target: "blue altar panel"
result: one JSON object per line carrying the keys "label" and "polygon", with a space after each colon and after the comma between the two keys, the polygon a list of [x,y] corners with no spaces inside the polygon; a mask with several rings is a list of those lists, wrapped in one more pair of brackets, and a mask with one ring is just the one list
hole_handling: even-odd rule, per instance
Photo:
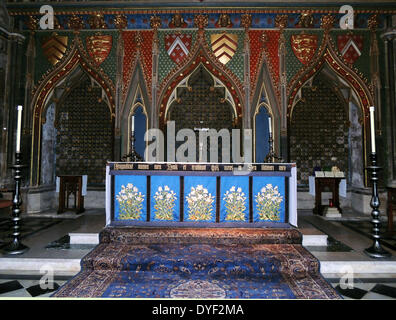
{"label": "blue altar panel", "polygon": [[192,176],[186,176],[184,179],[184,221],[215,222],[216,220],[216,177]]}
{"label": "blue altar panel", "polygon": [[286,197],[285,192],[285,177],[253,177],[252,198],[253,196],[253,222],[271,221],[276,222],[285,222],[285,201]]}
{"label": "blue altar panel", "polygon": [[151,189],[150,196],[151,194],[150,205],[150,221],[180,221],[180,176],[151,176]]}
{"label": "blue altar panel", "polygon": [[245,177],[232,176],[228,177],[222,177],[220,185],[220,222],[249,222],[249,177],[247,176]]}
{"label": "blue altar panel", "polygon": [[116,221],[134,220],[135,221],[146,221],[147,219],[146,199],[147,185],[147,180],[146,176],[126,175],[116,175],[115,180],[114,193],[115,197],[114,202],[114,217]]}

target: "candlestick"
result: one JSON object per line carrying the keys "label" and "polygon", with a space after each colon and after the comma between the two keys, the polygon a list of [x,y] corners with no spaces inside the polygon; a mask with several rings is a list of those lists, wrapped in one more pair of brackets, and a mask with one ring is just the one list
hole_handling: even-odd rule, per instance
{"label": "candlestick", "polygon": [[271,135],[272,131],[272,121],[271,117],[268,118],[269,128],[269,132]]}
{"label": "candlestick", "polygon": [[371,145],[372,153],[376,153],[375,138],[375,118],[374,113],[375,109],[374,106],[371,106],[370,109],[370,120],[371,138]]}
{"label": "candlestick", "polygon": [[378,192],[378,182],[379,178],[378,176],[378,172],[381,168],[377,164],[377,156],[375,152],[372,152],[370,156],[371,160],[371,166],[367,167],[367,170],[371,171],[372,191],[372,196],[371,200],[370,205],[373,209],[371,214],[372,216],[372,220],[371,222],[373,226],[372,233],[373,242],[372,246],[364,250],[365,254],[372,258],[389,258],[392,254],[381,247],[381,238],[380,229],[381,223],[379,206],[380,208],[380,200]]}
{"label": "candlestick", "polygon": [[26,167],[25,165],[22,165],[22,155],[20,152],[16,152],[15,157],[15,164],[11,167],[15,170],[15,174],[14,178],[15,182],[15,187],[13,195],[12,222],[13,223],[12,232],[12,241],[6,246],[1,250],[6,254],[11,255],[15,255],[22,254],[30,248],[21,243],[20,239],[21,235],[21,217],[20,219],[22,200],[20,190],[22,179],[22,169]]}
{"label": "candlestick", "polygon": [[18,110],[17,117],[17,128],[16,145],[16,152],[19,153],[20,151],[21,134],[22,120],[22,106],[20,105],[18,105],[17,110]]}
{"label": "candlestick", "polygon": [[134,116],[132,116],[131,129],[132,132],[136,131],[134,129]]}

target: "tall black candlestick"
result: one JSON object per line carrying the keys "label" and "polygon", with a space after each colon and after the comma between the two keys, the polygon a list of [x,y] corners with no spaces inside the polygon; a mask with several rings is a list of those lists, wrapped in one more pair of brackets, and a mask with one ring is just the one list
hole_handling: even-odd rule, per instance
{"label": "tall black candlestick", "polygon": [[372,165],[366,168],[371,171],[372,191],[372,196],[371,200],[370,205],[373,208],[372,213],[372,221],[373,227],[372,234],[373,242],[372,246],[364,250],[367,255],[373,258],[386,258],[392,256],[389,252],[382,248],[381,243],[380,228],[381,222],[379,217],[380,215],[379,207],[380,205],[380,200],[378,194],[378,171],[382,168],[377,165],[377,157],[375,152],[372,152],[370,156]]}
{"label": "tall black candlestick", "polygon": [[264,161],[264,162],[269,163],[274,163],[275,161],[275,160],[279,162],[283,162],[283,159],[277,156],[274,151],[273,142],[272,133],[270,130],[269,135],[269,151]]}
{"label": "tall black candlestick", "polygon": [[12,219],[13,225],[12,242],[2,249],[5,254],[16,255],[26,252],[29,248],[20,242],[20,215],[21,211],[20,207],[22,202],[20,191],[21,179],[22,181],[21,169],[27,166],[21,164],[22,156],[21,152],[16,152],[15,157],[15,163],[12,167],[15,171],[15,177],[14,175],[15,185],[13,200]]}
{"label": "tall black candlestick", "polygon": [[126,161],[129,158],[131,162],[140,162],[144,161],[142,157],[136,152],[135,147],[135,140],[134,131],[131,131],[130,142],[131,140],[131,146],[130,153],[123,156],[122,159],[122,160]]}

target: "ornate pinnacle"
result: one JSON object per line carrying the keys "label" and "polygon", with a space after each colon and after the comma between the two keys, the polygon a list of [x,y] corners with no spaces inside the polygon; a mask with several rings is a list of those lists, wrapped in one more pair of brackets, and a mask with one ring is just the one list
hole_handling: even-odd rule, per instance
{"label": "ornate pinnacle", "polygon": [[126,28],[128,22],[126,16],[122,14],[117,14],[114,20],[114,25],[115,25],[117,29],[121,30]]}
{"label": "ornate pinnacle", "polygon": [[103,14],[100,13],[91,15],[88,20],[88,24],[89,24],[91,29],[107,29],[107,25],[104,19],[104,18]]}
{"label": "ornate pinnacle", "polygon": [[158,16],[154,16],[156,15],[152,16],[151,16],[150,20],[150,24],[151,28],[155,29],[155,30],[159,28],[160,26],[161,28],[161,18]]}
{"label": "ornate pinnacle", "polygon": [[30,29],[28,30],[35,31],[37,28],[38,20],[32,16],[28,16],[27,20],[25,22],[26,26]]}
{"label": "ornate pinnacle", "polygon": [[250,14],[242,14],[241,17],[241,27],[242,25],[245,29],[249,29],[251,25],[252,21],[252,18]]}
{"label": "ornate pinnacle", "polygon": [[335,21],[335,17],[333,15],[329,14],[324,16],[323,16],[321,20],[321,27],[326,31],[324,32],[329,32],[333,27]]}
{"label": "ornate pinnacle", "polygon": [[203,30],[208,24],[208,16],[206,15],[202,15],[200,14],[194,17],[194,26],[201,30]]}
{"label": "ornate pinnacle", "polygon": [[275,26],[280,29],[282,30],[287,27],[288,21],[288,16],[286,15],[277,15],[275,19]]}
{"label": "ornate pinnacle", "polygon": [[368,25],[369,29],[373,32],[375,32],[379,24],[378,15],[376,14],[372,15],[368,20]]}
{"label": "ornate pinnacle", "polygon": [[68,27],[76,32],[78,32],[82,29],[84,24],[82,18],[73,14],[69,19],[68,22]]}

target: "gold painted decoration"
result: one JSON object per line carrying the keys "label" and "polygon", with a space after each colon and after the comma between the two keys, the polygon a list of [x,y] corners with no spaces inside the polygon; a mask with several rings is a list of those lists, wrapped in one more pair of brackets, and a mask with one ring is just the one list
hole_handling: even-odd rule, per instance
{"label": "gold painted decoration", "polygon": [[55,33],[48,38],[44,39],[44,40],[42,44],[42,49],[46,57],[52,65],[56,65],[63,57],[67,49],[68,40],[68,36],[61,36]]}
{"label": "gold painted decoration", "polygon": [[318,46],[318,39],[317,35],[307,34],[300,34],[298,35],[292,35],[291,39],[291,43],[292,49],[295,55],[301,63],[305,65],[309,63],[315,54],[316,50]]}
{"label": "gold painted decoration", "polygon": [[211,34],[211,40],[212,50],[214,54],[218,59],[221,63],[225,64],[229,62],[232,58],[237,50],[238,40],[238,36],[235,34],[222,33],[220,34]]}
{"label": "gold painted decoration", "polygon": [[112,36],[110,35],[96,35],[88,37],[87,38],[87,50],[90,56],[92,57],[96,64],[100,64],[106,59],[110,52],[112,47]]}

